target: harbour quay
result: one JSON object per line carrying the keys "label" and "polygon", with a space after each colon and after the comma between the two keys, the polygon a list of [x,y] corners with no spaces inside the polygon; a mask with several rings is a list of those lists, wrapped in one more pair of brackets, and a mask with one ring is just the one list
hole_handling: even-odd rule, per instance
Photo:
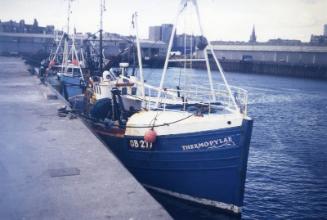
{"label": "harbour quay", "polygon": [[213,46],[217,57],[221,60],[222,65],[226,71],[262,74],[285,76],[301,77],[306,78],[327,79],[327,46],[325,45],[302,44],[288,45],[286,43],[282,44],[279,40],[277,44],[269,43],[263,43],[229,44],[218,42]]}
{"label": "harbour quay", "polygon": [[72,116],[58,117],[57,109],[66,104],[52,89],[40,83],[39,79],[33,76],[27,71],[28,67],[21,58],[0,57],[0,112],[1,116],[0,139],[0,219],[171,219],[167,213],[132,176],[114,156],[88,129],[79,119]]}

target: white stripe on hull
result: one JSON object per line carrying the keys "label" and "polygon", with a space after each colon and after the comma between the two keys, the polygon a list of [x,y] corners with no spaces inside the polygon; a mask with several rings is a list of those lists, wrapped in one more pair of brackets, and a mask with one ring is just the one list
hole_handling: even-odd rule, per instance
{"label": "white stripe on hull", "polygon": [[168,135],[183,134],[197,132],[207,131],[240,127],[243,121],[243,115],[238,113],[220,114],[214,114],[199,116],[192,115],[191,113],[186,112],[182,112],[170,110],[164,111],[141,111],[132,115],[128,120],[127,127],[125,135],[130,136],[138,136],[143,137],[146,131],[153,125],[155,120],[155,125],[162,125],[154,128],[158,136],[164,135]]}
{"label": "white stripe on hull", "polygon": [[195,197],[188,195],[175,192],[152,186],[145,184],[142,185],[145,187],[162,193],[167,194],[174,197],[186,200],[193,202],[199,203],[203,205],[210,206],[226,210],[230,211],[237,214],[241,213],[241,207],[236,206],[231,204],[227,204],[225,203],[207,199]]}

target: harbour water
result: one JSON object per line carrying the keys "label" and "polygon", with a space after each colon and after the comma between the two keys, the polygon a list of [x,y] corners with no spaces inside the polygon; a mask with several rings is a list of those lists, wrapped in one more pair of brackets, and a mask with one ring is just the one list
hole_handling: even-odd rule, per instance
{"label": "harbour water", "polygon": [[[327,219],[327,213],[327,88],[327,82],[295,78],[268,76],[256,74],[226,73],[226,78],[231,85],[239,86],[249,91],[249,114],[254,120],[254,126],[249,158],[245,192],[245,203],[242,216],[235,218],[250,219]],[[180,203],[180,201],[173,201],[161,195],[155,195],[174,217],[181,219],[234,219],[235,217]],[[161,70],[151,69],[145,69],[145,78],[151,84],[158,84]],[[192,79],[200,84],[207,79],[207,72],[199,70],[194,70],[190,75]],[[171,80],[166,83],[177,84],[182,74],[180,69],[171,69]],[[215,78],[219,78],[217,72],[213,72]]]}

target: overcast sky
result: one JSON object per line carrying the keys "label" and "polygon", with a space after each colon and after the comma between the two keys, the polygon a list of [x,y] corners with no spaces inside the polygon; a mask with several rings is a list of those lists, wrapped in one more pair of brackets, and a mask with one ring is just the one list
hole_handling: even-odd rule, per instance
{"label": "overcast sky", "polygon": [[[323,26],[327,21],[327,0],[198,0],[205,31],[210,40],[231,40],[248,41],[253,25],[255,25],[258,42],[274,38],[297,39],[304,41],[309,41],[311,34],[322,34],[323,30]],[[131,26],[131,16],[133,12],[137,11],[139,15],[139,31],[142,37],[146,38],[148,35],[148,26],[172,22],[180,0],[106,0],[106,6],[107,10],[104,15],[104,30],[108,32],[114,32],[128,35],[133,33]],[[40,25],[54,24],[57,29],[63,29],[66,24],[67,6],[67,0],[0,0],[0,20],[5,21],[10,19],[15,20],[25,19],[26,23],[31,23],[35,17],[38,20]],[[71,26],[75,26],[78,32],[96,32],[99,27],[99,0],[75,0],[72,4]]]}

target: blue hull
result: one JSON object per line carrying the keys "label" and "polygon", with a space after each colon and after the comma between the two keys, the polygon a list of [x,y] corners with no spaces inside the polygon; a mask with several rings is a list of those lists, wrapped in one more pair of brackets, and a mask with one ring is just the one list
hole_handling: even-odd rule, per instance
{"label": "blue hull", "polygon": [[142,146],[142,141],[140,137],[124,136],[122,131],[107,130],[99,127],[93,127],[94,131],[106,142],[109,147],[135,177],[140,182],[146,187],[184,199],[229,210],[235,212],[239,212],[243,202],[244,190],[249,149],[253,120],[244,120],[242,126],[236,128],[176,135],[159,136],[152,146]]}
{"label": "blue hull", "polygon": [[61,84],[61,93],[67,100],[72,97],[75,96],[82,94],[83,94],[83,89],[81,86],[80,77],[71,77],[62,75],[59,80],[60,80]]}

